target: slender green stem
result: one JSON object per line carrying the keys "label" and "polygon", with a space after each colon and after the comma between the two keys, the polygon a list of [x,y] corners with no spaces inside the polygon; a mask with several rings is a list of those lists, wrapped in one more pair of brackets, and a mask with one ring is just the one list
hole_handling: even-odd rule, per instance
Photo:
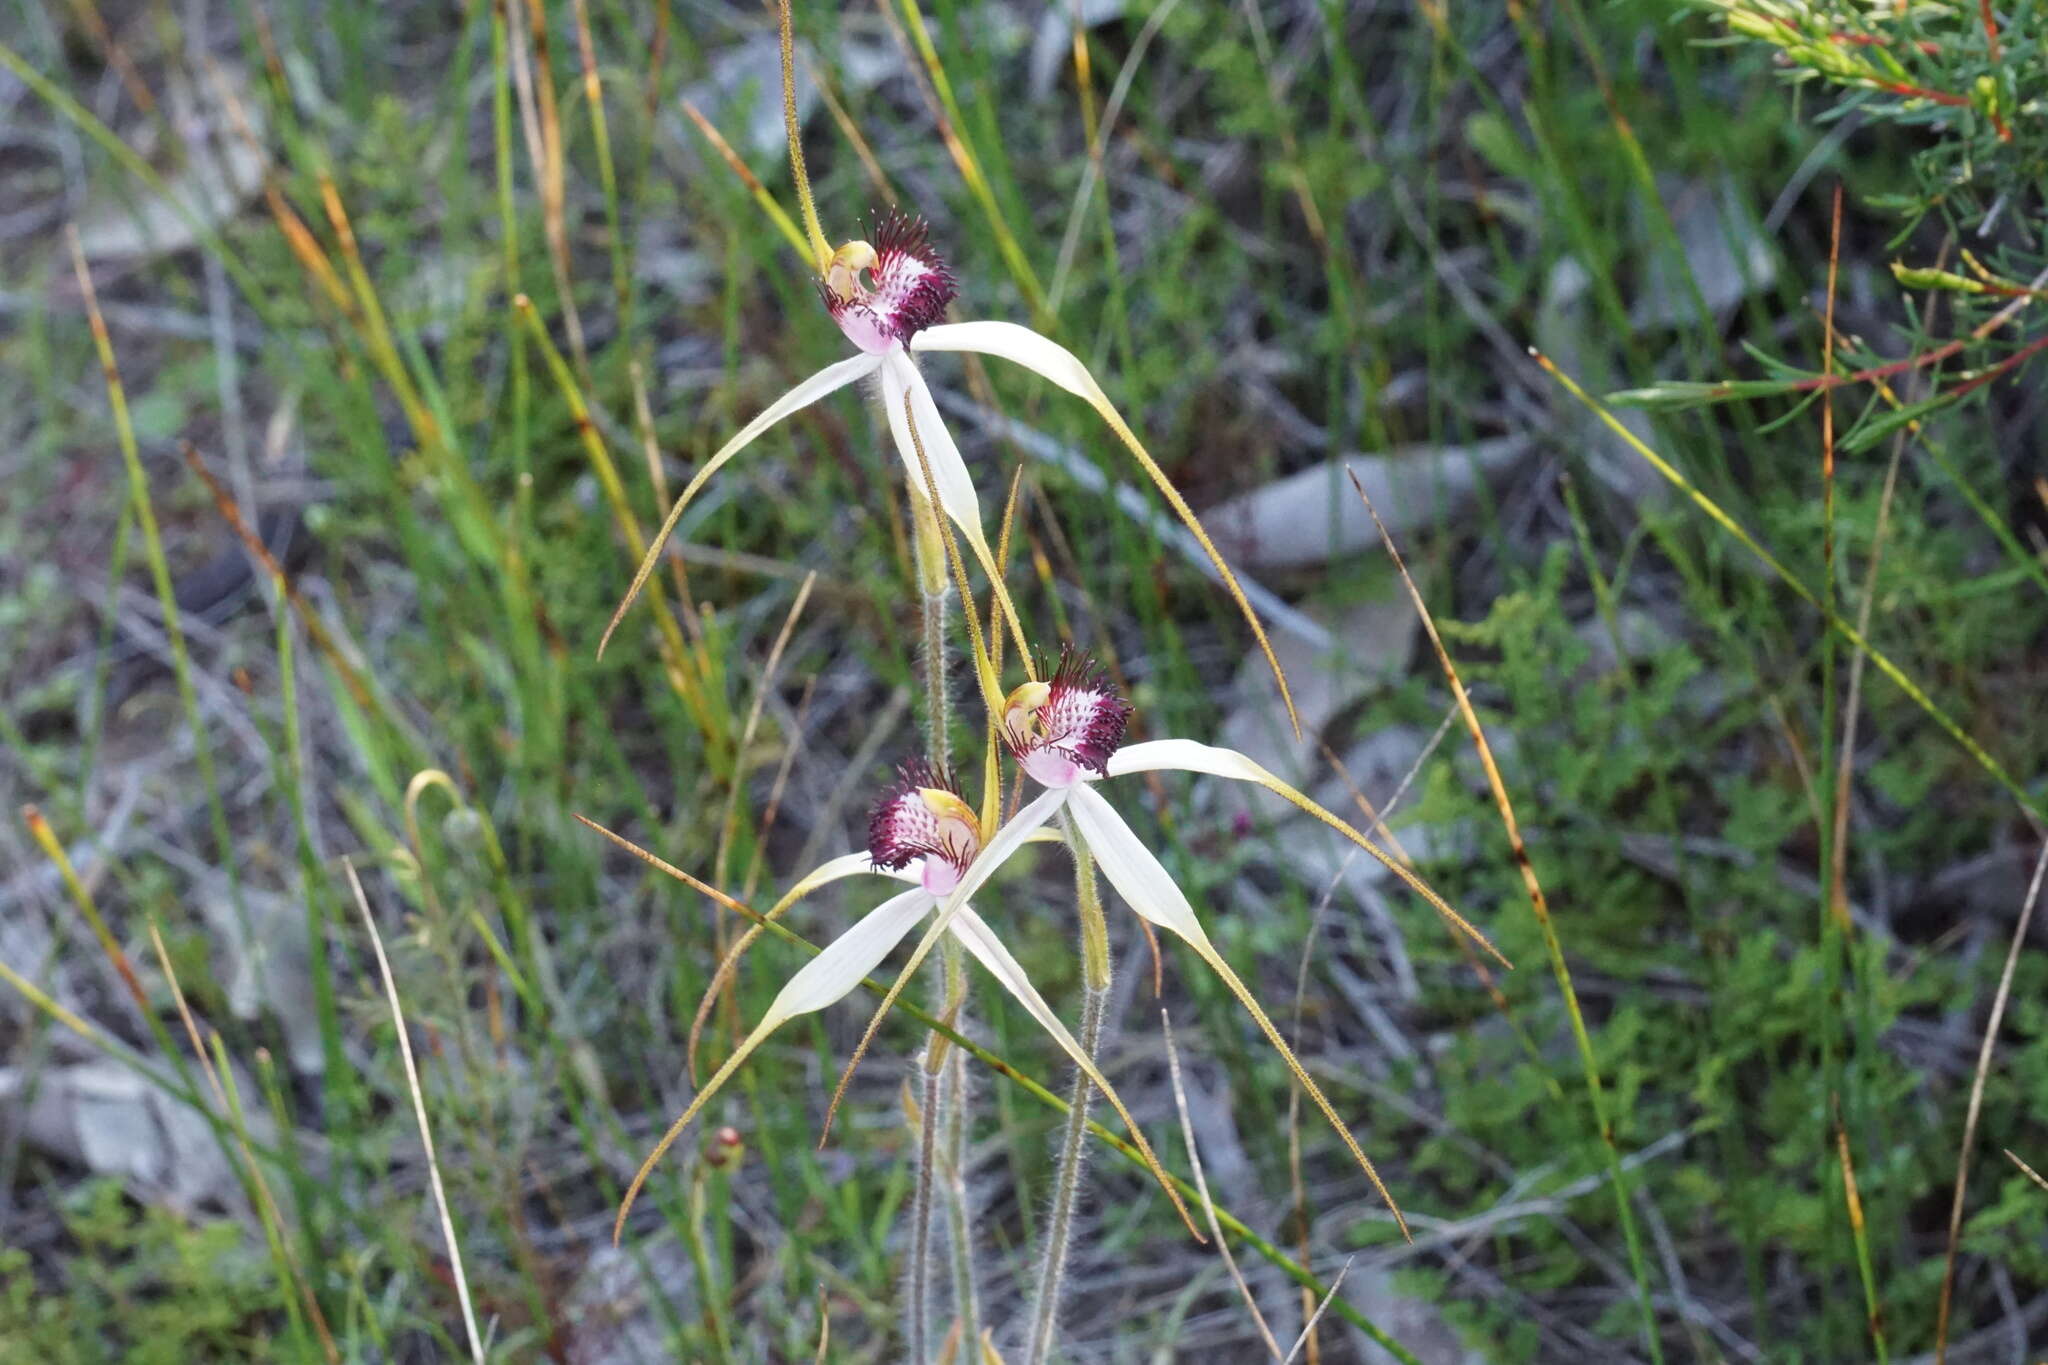
{"label": "slender green stem", "polygon": [[[929,1338],[934,1257],[932,1236],[935,1198],[944,1197],[947,1221],[947,1252],[956,1316],[964,1342],[978,1341],[980,1329],[965,1175],[967,1120],[964,1051],[935,1029],[920,1059],[919,1144],[911,1210],[912,1242],[906,1281],[906,1336],[913,1365],[924,1365],[930,1358]],[[958,1029],[968,988],[964,954],[957,939],[950,936],[943,943],[944,996],[939,1005],[939,1017]]]}
{"label": "slender green stem", "polygon": [[[906,1337],[912,1365],[926,1365],[930,1358],[932,1235],[941,1128],[947,1127],[948,1089],[945,1076],[950,1049],[944,1037],[933,1032],[921,1057],[917,1165],[911,1206],[912,1232],[906,1289]],[[925,690],[926,758],[933,772],[946,773],[950,758],[948,697],[946,687],[946,598],[950,583],[941,534],[929,499],[913,490],[909,496],[917,583],[922,615],[922,667]],[[955,1023],[966,987],[957,944],[949,937],[945,946],[945,993],[939,1014]],[[958,1259],[964,1252],[955,1245],[955,1288],[965,1314],[971,1293],[963,1293]],[[961,1224],[950,1219],[957,1245]]]}
{"label": "slender green stem", "polygon": [[910,497],[915,558],[922,613],[923,672],[926,696],[927,758],[935,772],[947,772],[950,756],[950,711],[946,680],[946,636],[947,596],[951,586],[941,532],[930,499],[913,491]]}
{"label": "slender green stem", "polygon": [[928,1338],[930,1315],[930,1239],[941,1090],[938,1073],[943,1063],[939,1052],[945,1043],[936,1033],[931,1036],[920,1059],[919,1128],[919,1144],[910,1214],[912,1223],[912,1243],[907,1267],[905,1336],[911,1365],[926,1365],[930,1358]]}
{"label": "slender green stem", "polygon": [[[278,612],[276,627],[280,717],[280,782],[292,820],[296,850],[305,886],[305,924],[314,1013],[321,1037],[323,1086],[344,1114],[359,1114],[361,1101],[354,1070],[348,1063],[328,938],[327,877],[323,874],[308,815],[308,777],[303,760],[304,750],[297,685],[296,654],[290,613]],[[351,1165],[358,1155],[353,1124],[339,1125],[339,1152]],[[272,583],[280,597],[285,586],[281,577]]]}
{"label": "slender green stem", "polygon": [[[1066,1259],[1071,1242],[1073,1214],[1086,1161],[1088,1113],[1094,1087],[1077,1068],[1057,1162],[1053,1200],[1048,1215],[1028,1345],[1024,1359],[1027,1365],[1041,1365],[1048,1357],[1057,1336],[1057,1312]],[[1098,1056],[1112,974],[1107,932],[1092,854],[1064,810],[1061,815],[1063,833],[1075,857],[1075,883],[1085,987],[1079,1044],[1091,1062]]]}
{"label": "slender green stem", "polygon": [[928,727],[927,748],[929,759],[935,771],[942,773],[949,771],[950,743],[945,677],[944,631],[946,594],[941,592],[924,595],[922,599]]}
{"label": "slender green stem", "polygon": [[705,1230],[707,1218],[706,1182],[712,1165],[700,1152],[688,1190],[687,1244],[696,1279],[697,1291],[703,1317],[709,1329],[720,1365],[732,1365],[735,1359],[729,1329],[717,1307],[718,1291]]}
{"label": "slender green stem", "polygon": [[[972,1228],[966,1179],[968,1117],[965,1055],[959,1048],[947,1048],[942,1078],[940,1122],[943,1128],[946,1205],[955,1312],[961,1327],[963,1358],[974,1361],[980,1332],[978,1294],[974,1269]],[[956,1013],[966,1000],[967,982],[964,954],[957,940],[949,937],[945,945],[944,960],[949,1006]]]}
{"label": "slender green stem", "polygon": [[173,581],[117,362],[76,229],[68,237],[75,273],[83,297],[127,479],[134,516],[143,533],[145,554],[154,586],[181,707],[189,730],[220,867],[224,872],[229,899],[244,943],[259,953],[261,944],[250,920],[238,870],[242,861],[236,854],[207,727],[197,693]]}

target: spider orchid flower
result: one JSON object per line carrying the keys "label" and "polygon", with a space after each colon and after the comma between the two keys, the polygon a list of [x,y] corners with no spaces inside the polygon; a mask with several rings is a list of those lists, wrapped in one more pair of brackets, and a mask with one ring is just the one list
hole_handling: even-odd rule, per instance
{"label": "spider orchid flower", "polygon": [[599,645],[600,655],[658,561],[659,551],[691,503],[713,475],[777,423],[844,387],[872,378],[876,379],[895,445],[904,463],[914,497],[924,498],[928,483],[905,412],[913,410],[941,510],[958,527],[977,561],[994,582],[1000,580],[983,528],[975,488],[962,457],[908,349],[909,342],[942,319],[956,289],[954,277],[930,243],[928,226],[922,220],[891,212],[874,219],[870,239],[848,241],[822,258],[819,286],[820,300],[858,353],[824,368],[776,399],[705,462],[681,493],[649,546]]}
{"label": "spider orchid flower", "polygon": [[[1008,694],[1000,721],[1001,738],[1022,768],[1043,789],[989,842],[1012,847],[1064,810],[1085,849],[1076,847],[1076,857],[1092,855],[1113,887],[1137,914],[1185,941],[1232,991],[1347,1146],[1406,1233],[1406,1223],[1374,1167],[1318,1085],[1308,1075],[1263,1008],[1210,940],[1184,892],[1096,786],[1102,781],[1141,772],[1176,770],[1256,783],[1277,794],[1353,841],[1397,874],[1461,931],[1506,965],[1491,943],[1419,878],[1352,827],[1239,752],[1180,738],[1123,745],[1131,707],[1113,692],[1091,659],[1064,652],[1058,666],[1045,681],[1029,681]],[[959,910],[943,906],[868,1028],[870,1035],[902,986]]]}
{"label": "spider orchid flower", "polygon": [[[905,766],[872,810],[868,849],[831,859],[801,879],[727,954],[708,988],[698,1021],[765,926],[825,884],[862,873],[880,874],[911,885],[872,909],[789,978],[754,1028],[699,1091],[640,1167],[619,1208],[614,1240],[649,1173],[698,1113],[775,1030],[794,1018],[826,1008],[853,992],[920,923],[938,915],[948,931],[1024,1008],[1115,1107],[1153,1173],[1193,1231],[1194,1224],[1135,1121],[1097,1066],[1043,999],[1017,960],[967,899],[1026,844],[1053,839],[1042,818],[1012,821],[989,839],[980,820],[947,777],[920,763]],[[1038,803],[1051,808],[1050,793]]]}
{"label": "spider orchid flower", "polygon": [[[796,113],[793,40],[788,0],[781,0],[780,27],[785,126],[793,179],[824,307],[858,352],[797,384],[750,421],[699,469],[668,512],[599,642],[599,657],[657,563],[662,547],[692,500],[717,471],[782,419],[857,381],[877,376],[885,413],[915,499],[931,486],[945,516],[955,523],[1000,597],[1003,579],[985,538],[974,484],[912,355],[932,351],[977,352],[1021,365],[1089,403],[1122,442],[1201,546],[1253,632],[1279,687],[1290,720],[1299,734],[1299,720],[1288,683],[1269,641],[1233,573],[1180,493],[1119,413],[1085,365],[1068,349],[1022,325],[1002,321],[942,322],[956,291],[956,279],[933,247],[925,221],[893,211],[873,219],[870,238],[828,247],[811,194]],[[928,481],[916,448],[913,419],[931,465]],[[1022,635],[1012,611],[1009,622]]]}

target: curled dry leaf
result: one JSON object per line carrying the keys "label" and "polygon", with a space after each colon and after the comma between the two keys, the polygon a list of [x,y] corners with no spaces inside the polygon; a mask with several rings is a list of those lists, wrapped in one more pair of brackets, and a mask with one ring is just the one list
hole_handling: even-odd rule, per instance
{"label": "curled dry leaf", "polygon": [[[1231,691],[1233,702],[1221,728],[1220,743],[1245,754],[1296,785],[1307,788],[1324,766],[1319,751],[1331,724],[1362,699],[1406,673],[1412,665],[1419,636],[1412,609],[1388,573],[1384,592],[1333,615],[1306,608],[1312,617],[1327,624],[1332,645],[1322,648],[1296,635],[1275,635],[1275,650],[1293,688],[1303,733],[1297,738],[1286,723],[1275,683],[1262,655],[1250,651],[1241,665]],[[1243,792],[1226,788],[1217,798],[1233,805],[1244,805]]]}
{"label": "curled dry leaf", "polygon": [[1253,570],[1306,568],[1378,547],[1379,542],[1369,517],[1350,489],[1344,470],[1355,472],[1392,530],[1398,532],[1431,526],[1462,511],[1482,482],[1494,487],[1534,446],[1530,436],[1515,434],[1463,446],[1405,447],[1384,454],[1348,454],[1284,477],[1213,508],[1203,516],[1224,556]]}

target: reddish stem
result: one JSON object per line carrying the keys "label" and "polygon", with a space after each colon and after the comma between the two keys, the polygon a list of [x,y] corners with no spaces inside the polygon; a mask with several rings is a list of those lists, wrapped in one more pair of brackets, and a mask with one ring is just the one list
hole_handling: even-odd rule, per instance
{"label": "reddish stem", "polygon": [[[1893,39],[1880,35],[1838,30],[1832,36],[1834,41],[1852,46],[1867,47],[1873,46],[1890,47],[1895,43]],[[1910,45],[1923,55],[1939,55],[1942,49],[1939,44],[1931,40],[1920,40]]]}
{"label": "reddish stem", "polygon": [[2023,347],[1990,369],[1950,389],[1950,397],[1958,398],[2005,375],[2032,356],[2048,349],[2048,335],[2044,335]]}
{"label": "reddish stem", "polygon": [[1823,375],[1797,381],[1790,385],[1789,391],[1800,392],[1832,388],[1850,384],[1886,379],[1905,372],[1937,364],[1961,351],[1974,338],[1959,338],[1923,354],[1844,375]]}
{"label": "reddish stem", "polygon": [[[1974,102],[1967,96],[1920,87],[1901,82],[1877,81],[1877,88],[1905,97],[1924,99],[1947,107],[1974,108]],[[2000,141],[2010,143],[2013,137],[2010,127],[1996,110],[1990,110],[1988,116]]]}
{"label": "reddish stem", "polygon": [[1929,89],[1901,82],[1878,81],[1878,87],[1888,92],[1907,97],[1925,99],[1948,107],[1971,107],[1971,101],[1967,96]]}
{"label": "reddish stem", "polygon": [[2021,299],[2037,299],[2048,298],[2048,292],[2041,289],[1990,281],[1983,281],[1982,286],[1984,292],[2002,297]]}

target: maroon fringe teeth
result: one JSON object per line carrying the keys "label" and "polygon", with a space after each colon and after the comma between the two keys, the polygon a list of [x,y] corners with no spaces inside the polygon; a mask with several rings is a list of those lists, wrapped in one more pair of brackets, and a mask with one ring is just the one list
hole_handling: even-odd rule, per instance
{"label": "maroon fringe teeth", "polygon": [[1053,750],[1106,778],[1106,763],[1121,745],[1133,707],[1113,691],[1103,670],[1091,657],[1063,647],[1058,665],[1047,679],[1048,697],[1035,716],[1043,739],[1030,748]]}
{"label": "maroon fringe teeth", "polygon": [[878,258],[872,272],[875,286],[871,306],[887,323],[896,340],[906,343],[918,331],[940,322],[957,291],[956,279],[931,244],[929,226],[924,219],[892,210],[873,219],[870,240]]}
{"label": "maroon fringe teeth", "polygon": [[898,778],[874,806],[869,819],[868,852],[877,869],[900,871],[918,858],[937,857],[964,871],[978,850],[962,847],[957,835],[950,842],[940,820],[921,796],[922,789],[933,788],[960,795],[951,778],[921,759],[898,766]]}

